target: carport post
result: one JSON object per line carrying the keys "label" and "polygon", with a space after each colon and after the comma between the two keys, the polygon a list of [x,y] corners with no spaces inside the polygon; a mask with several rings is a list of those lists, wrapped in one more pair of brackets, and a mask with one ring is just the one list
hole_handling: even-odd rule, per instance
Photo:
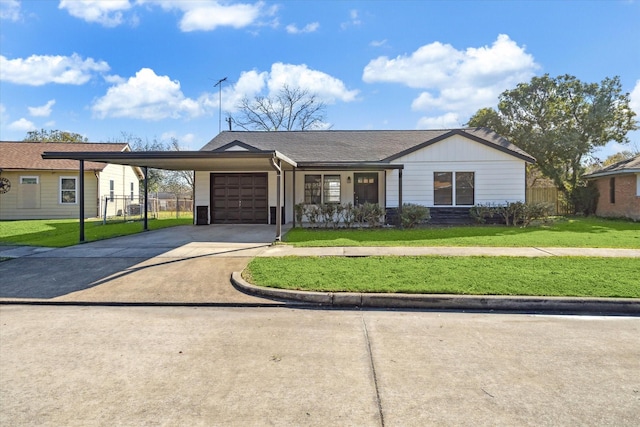
{"label": "carport post", "polygon": [[399,178],[398,184],[399,182],[398,193],[399,197],[398,202],[398,225],[402,226],[402,218],[401,220],[403,202],[402,197],[402,187],[403,170],[398,168]]}
{"label": "carport post", "polygon": [[143,223],[144,223],[143,229],[144,231],[148,231],[148,167],[146,166],[143,168],[144,172],[144,219]]}
{"label": "carport post", "polygon": [[80,243],[85,243],[85,235],[84,212],[84,160],[79,160],[79,220],[80,234],[79,239]]}
{"label": "carport post", "polygon": [[281,179],[282,169],[280,160],[274,156],[271,160],[272,165],[276,173],[276,194],[277,198],[276,203],[276,232],[275,241],[281,241],[281,234],[282,230],[281,223],[282,219],[281,204]]}
{"label": "carport post", "polygon": [[293,226],[295,229],[296,225],[296,202],[295,198],[296,192],[296,169],[294,166],[292,174],[293,175],[292,184],[292,194],[293,214],[294,212],[293,219]]}

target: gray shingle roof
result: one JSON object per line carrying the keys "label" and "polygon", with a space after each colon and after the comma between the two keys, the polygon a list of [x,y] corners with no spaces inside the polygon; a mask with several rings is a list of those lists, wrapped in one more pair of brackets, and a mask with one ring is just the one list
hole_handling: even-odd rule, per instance
{"label": "gray shingle roof", "polygon": [[487,128],[465,128],[463,129],[429,130],[399,130],[303,131],[282,131],[274,132],[252,131],[225,131],[219,134],[203,147],[200,151],[216,151],[234,142],[240,142],[257,149],[266,151],[275,150],[298,162],[388,162],[410,152],[439,141],[454,134],[463,135],[478,142],[530,162],[535,162],[534,158],[499,135]]}
{"label": "gray shingle roof", "polygon": [[626,173],[640,173],[640,154],[634,158],[623,160],[598,170],[589,174],[584,175],[583,178],[595,178],[603,176],[623,174]]}

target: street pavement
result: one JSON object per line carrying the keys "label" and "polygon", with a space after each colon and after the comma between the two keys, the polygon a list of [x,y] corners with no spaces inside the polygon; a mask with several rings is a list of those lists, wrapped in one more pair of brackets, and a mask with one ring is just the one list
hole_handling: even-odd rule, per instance
{"label": "street pavement", "polygon": [[640,319],[627,317],[564,316],[372,310],[326,310],[285,307],[134,307],[1,305],[0,314],[0,426],[432,426],[637,426],[640,407]]}

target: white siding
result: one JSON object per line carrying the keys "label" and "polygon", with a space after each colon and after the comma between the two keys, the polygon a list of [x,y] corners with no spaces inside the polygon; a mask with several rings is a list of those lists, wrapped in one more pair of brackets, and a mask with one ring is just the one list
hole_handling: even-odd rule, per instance
{"label": "white siding", "polygon": [[[397,159],[393,163],[404,164],[403,177],[403,202],[420,204],[430,207],[434,205],[433,184],[433,172],[475,172],[475,204],[498,204],[525,200],[525,162],[515,157],[458,135],[449,138]],[[398,202],[398,171],[388,171],[387,176],[387,206],[395,206]]]}
{"label": "white siding", "polygon": [[[106,202],[107,210],[107,216],[112,216],[117,214],[119,210],[123,210],[125,200],[122,200],[123,197],[127,198],[126,203],[138,204],[140,195],[139,182],[139,178],[132,167],[123,165],[109,164],[99,174],[99,184],[100,188],[99,193],[99,215],[104,215],[105,200],[110,194],[110,181],[114,180],[114,192],[115,200]],[[130,201],[130,183],[134,182],[134,198]]]}

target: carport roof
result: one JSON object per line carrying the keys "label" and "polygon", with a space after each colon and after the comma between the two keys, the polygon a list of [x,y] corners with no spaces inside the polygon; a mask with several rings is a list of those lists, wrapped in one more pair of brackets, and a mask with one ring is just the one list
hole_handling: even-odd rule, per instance
{"label": "carport roof", "polygon": [[283,169],[291,169],[297,166],[296,162],[288,158],[277,151],[266,151],[238,152],[240,151],[223,152],[197,151],[152,151],[130,152],[104,152],[100,153],[79,151],[75,152],[43,152],[42,159],[68,159],[103,162],[161,169],[176,170],[212,170],[229,171],[241,168],[245,170],[264,170],[266,166],[270,167],[271,158],[280,160]]}

